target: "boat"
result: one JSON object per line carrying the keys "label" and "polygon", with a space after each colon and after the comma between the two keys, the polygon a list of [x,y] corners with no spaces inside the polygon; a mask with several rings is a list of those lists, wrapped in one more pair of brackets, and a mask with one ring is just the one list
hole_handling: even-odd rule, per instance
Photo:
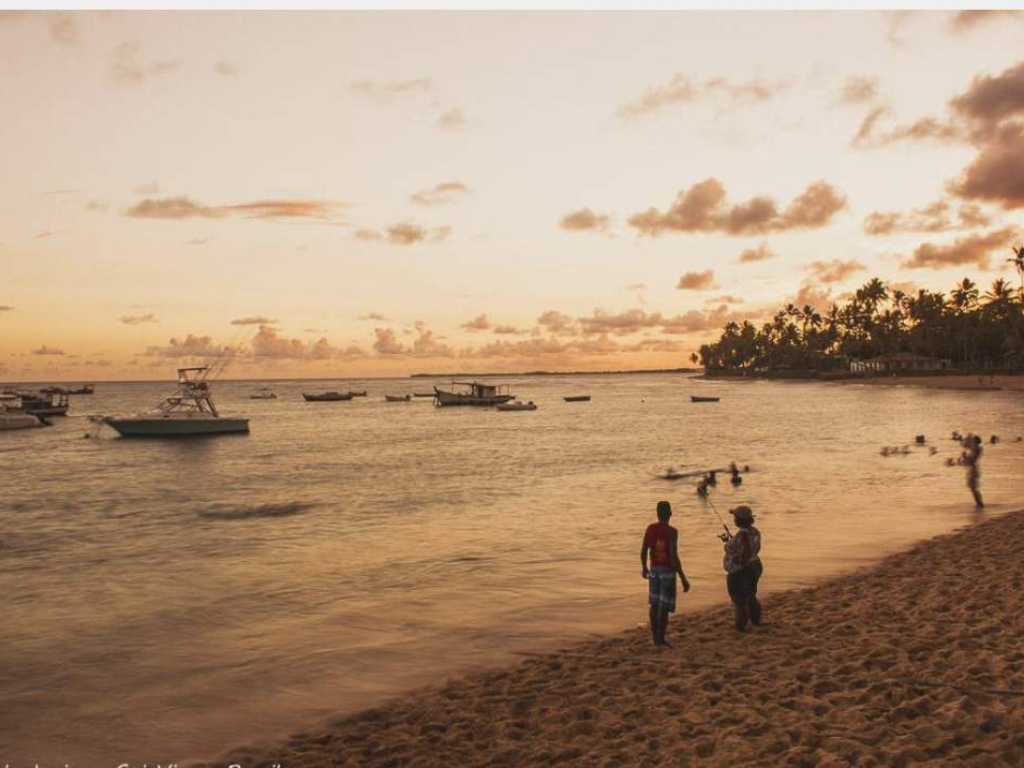
{"label": "boat", "polygon": [[67,394],[76,395],[89,395],[94,394],[94,387],[91,385],[82,385],[81,387],[68,389],[66,391]]}
{"label": "boat", "polygon": [[66,416],[69,408],[68,395],[63,393],[59,394],[48,393],[44,395],[41,390],[40,393],[18,393],[18,406],[6,406],[6,411],[10,413],[18,413],[27,414],[38,417],[59,416]]}
{"label": "boat", "polygon": [[463,391],[442,390],[434,386],[434,393],[436,406],[495,406],[513,400],[515,396],[508,391],[508,385],[490,385],[477,382],[458,382],[452,381],[452,387],[462,387]]}
{"label": "boat", "polygon": [[0,413],[0,431],[5,431],[29,428],[35,428],[44,426],[46,422],[34,415],[23,413]]}
{"label": "boat", "polygon": [[411,401],[411,395],[406,394],[402,396],[390,395],[385,395],[385,401],[390,402],[407,402]]}
{"label": "boat", "polygon": [[354,397],[367,397],[367,390],[362,391],[351,391],[348,393]]}
{"label": "boat", "polygon": [[412,395],[417,398],[431,398],[435,397],[435,392],[417,392]]}
{"label": "boat", "polygon": [[48,387],[42,388],[38,391],[42,394],[48,395],[59,394],[70,394],[69,390],[66,389],[59,386],[52,386]]}
{"label": "boat", "polygon": [[277,399],[277,395],[268,388],[264,387],[259,390],[249,395],[249,399]]}
{"label": "boat", "polygon": [[504,403],[496,405],[496,410],[501,411],[530,411],[537,410],[537,406],[532,400],[525,403],[518,401]]}
{"label": "boat", "polygon": [[316,394],[303,393],[303,398],[308,402],[348,401],[353,398],[352,393],[343,393],[335,391],[330,391],[322,393]]}
{"label": "boat", "polygon": [[719,397],[701,396],[695,396],[691,395],[691,402],[697,403],[702,402],[719,402],[720,398]]}
{"label": "boat", "polygon": [[576,396],[566,396],[563,398],[565,402],[588,402],[592,399],[590,395],[578,395]]}
{"label": "boat", "polygon": [[125,417],[101,417],[100,422],[108,425],[124,437],[145,437],[150,438],[204,436],[249,432],[249,420],[245,418],[223,417],[217,410],[211,398],[209,382],[205,381],[210,369],[206,366],[177,369],[177,390],[165,399],[152,412]]}

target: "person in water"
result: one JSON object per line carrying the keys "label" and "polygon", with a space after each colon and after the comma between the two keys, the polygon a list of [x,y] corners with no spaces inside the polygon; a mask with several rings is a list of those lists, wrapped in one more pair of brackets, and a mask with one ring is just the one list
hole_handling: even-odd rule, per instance
{"label": "person in water", "polygon": [[723,566],[727,573],[726,582],[728,593],[734,605],[736,629],[741,632],[746,630],[748,622],[756,626],[761,624],[761,606],[757,598],[757,589],[759,580],[763,572],[763,566],[760,559],[761,541],[760,531],[753,525],[754,517],[751,508],[744,504],[731,510],[738,530],[735,535],[723,535],[725,551],[723,561]]}
{"label": "person in water", "polygon": [[[641,551],[642,575],[649,583],[650,624],[653,642],[657,646],[671,646],[665,638],[669,620],[669,615],[675,611],[676,595],[675,581],[677,573],[682,582],[684,592],[690,591],[690,584],[684,573],[678,554],[678,531],[668,524],[672,511],[668,501],[659,501],[656,507],[658,522],[650,524],[645,531]],[[650,567],[648,567],[648,554],[650,554]]]}
{"label": "person in water", "polygon": [[742,478],[740,474],[739,470],[735,462],[731,462],[729,469],[731,476],[730,482],[734,485],[738,485],[742,483]]}
{"label": "person in water", "polygon": [[980,479],[980,460],[982,453],[982,441],[980,437],[968,435],[966,449],[962,457],[963,462],[967,467],[967,485],[971,492],[976,504],[976,508],[980,509],[985,506],[979,489]]}

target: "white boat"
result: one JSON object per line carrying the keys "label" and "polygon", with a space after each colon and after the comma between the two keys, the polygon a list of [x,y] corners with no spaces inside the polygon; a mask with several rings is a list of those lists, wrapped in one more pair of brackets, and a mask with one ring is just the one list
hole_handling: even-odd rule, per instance
{"label": "white boat", "polygon": [[249,395],[249,399],[277,399],[277,395],[267,387],[264,387],[256,392]]}
{"label": "white boat", "polygon": [[498,404],[495,408],[500,411],[530,411],[537,410],[537,406],[532,400],[525,403],[517,400],[517,401]]}
{"label": "white boat", "polygon": [[207,377],[209,366],[178,369],[178,384],[176,392],[164,400],[153,412],[129,417],[102,417],[101,422],[110,426],[124,437],[170,437],[201,436],[249,432],[249,420],[244,418],[229,418],[221,416],[212,402]]}
{"label": "white boat", "polygon": [[452,387],[462,387],[464,391],[447,391],[434,387],[435,404],[439,406],[457,406],[461,405],[480,406],[492,406],[508,402],[515,397],[508,391],[509,387],[505,385],[490,385],[477,382],[453,382]]}
{"label": "white boat", "polygon": [[15,430],[20,429],[40,427],[44,425],[42,421],[34,415],[19,413],[0,413],[0,431]]}

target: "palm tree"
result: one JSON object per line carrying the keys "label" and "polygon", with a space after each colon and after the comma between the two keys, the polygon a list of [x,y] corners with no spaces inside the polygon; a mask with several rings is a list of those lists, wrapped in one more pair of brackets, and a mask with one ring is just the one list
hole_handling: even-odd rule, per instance
{"label": "palm tree", "polygon": [[977,287],[970,279],[965,277],[960,283],[957,283],[951,294],[951,302],[953,307],[960,313],[969,312],[977,303],[979,295]]}
{"label": "palm tree", "polygon": [[1001,305],[1009,302],[1012,297],[1012,290],[1008,285],[1005,279],[1001,278],[997,278],[993,283],[991,288],[985,295],[988,304],[992,304]]}
{"label": "palm tree", "polygon": [[1014,254],[1012,258],[1007,260],[1014,266],[1020,277],[1021,282],[1020,295],[1021,304],[1024,305],[1024,245],[1020,246],[1010,248]]}

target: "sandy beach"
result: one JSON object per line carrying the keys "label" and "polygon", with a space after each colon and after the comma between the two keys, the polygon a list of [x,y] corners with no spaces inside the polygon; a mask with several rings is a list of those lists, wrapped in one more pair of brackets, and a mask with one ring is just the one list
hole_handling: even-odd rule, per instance
{"label": "sandy beach", "polygon": [[[658,651],[642,628],[525,659],[515,667],[456,679],[292,737],[283,743],[239,749],[207,765],[355,766],[546,765],[804,765],[808,766],[1019,765],[1024,761],[1024,558],[1024,509],[918,545],[866,569],[805,589],[765,597],[765,625],[743,635],[734,631],[729,605],[690,614],[684,598],[668,634],[675,648]],[[765,582],[771,579],[771,550],[766,551]],[[637,600],[644,601],[644,585],[637,576]]]}

